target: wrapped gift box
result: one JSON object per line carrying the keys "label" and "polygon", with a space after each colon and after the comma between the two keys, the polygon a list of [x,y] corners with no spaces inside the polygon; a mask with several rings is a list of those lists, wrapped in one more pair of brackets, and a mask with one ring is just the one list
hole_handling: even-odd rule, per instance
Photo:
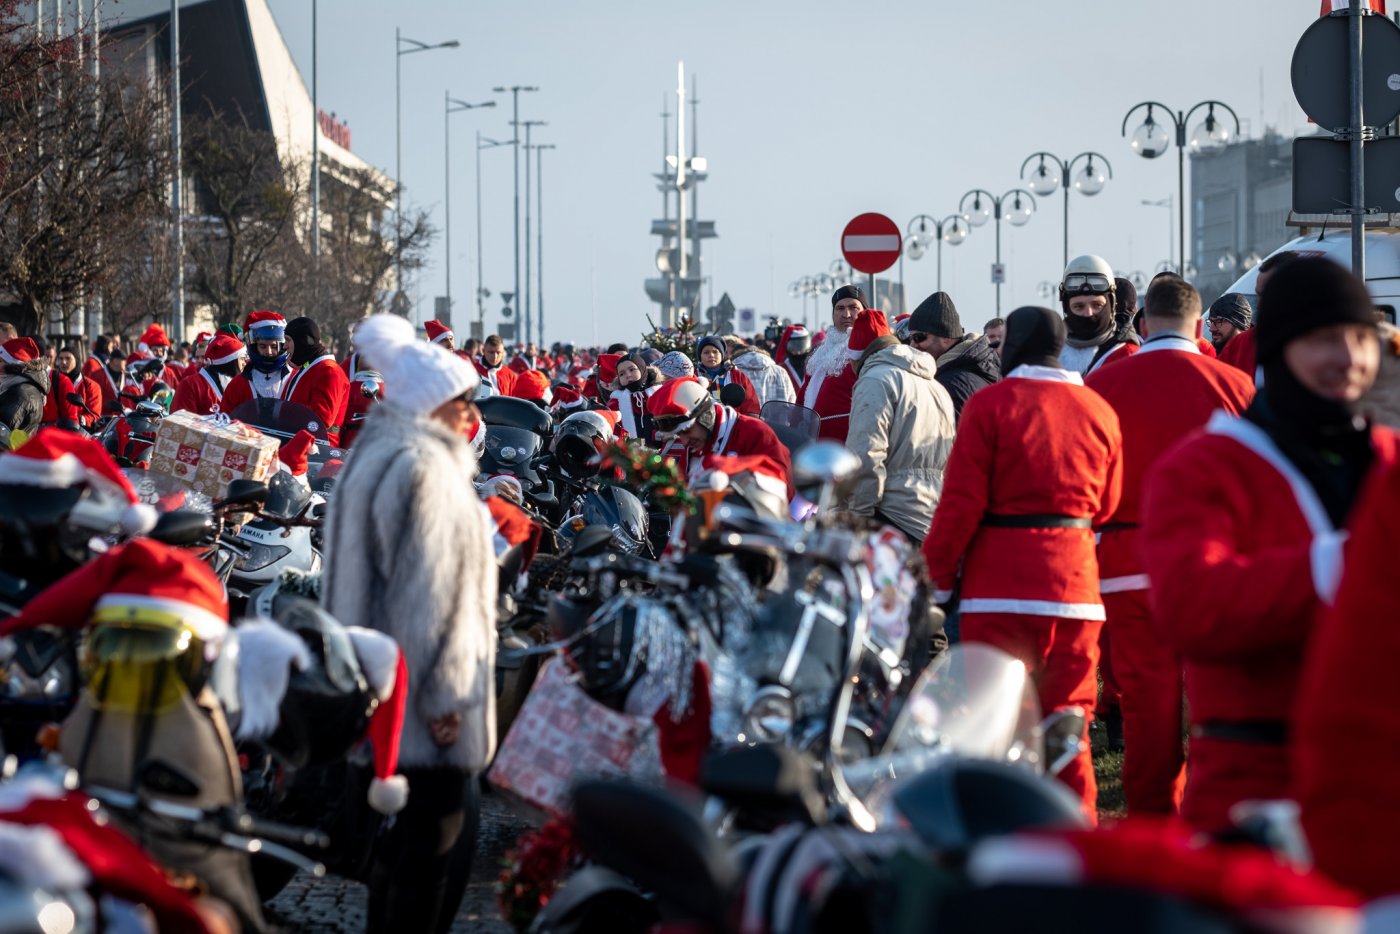
{"label": "wrapped gift box", "polygon": [[581,778],[622,777],[645,782],[660,782],[663,776],[656,726],[651,720],[620,713],[594,701],[570,681],[564,666],[556,660],[545,665],[498,751],[487,777],[494,785],[553,815],[567,813],[572,785]]}
{"label": "wrapped gift box", "polygon": [[216,500],[225,496],[230,482],[239,479],[265,481],[277,466],[278,440],[224,416],[199,416],[187,411],[171,413],[161,421],[152,453],[149,469],[178,481],[189,489]]}

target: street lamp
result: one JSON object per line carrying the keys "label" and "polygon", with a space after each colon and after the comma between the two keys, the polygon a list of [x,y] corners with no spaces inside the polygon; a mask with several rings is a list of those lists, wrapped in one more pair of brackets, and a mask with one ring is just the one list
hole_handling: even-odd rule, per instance
{"label": "street lamp", "polygon": [[[974,189],[965,193],[959,203],[959,211],[965,219],[974,226],[980,226],[990,219],[995,218],[996,238],[996,255],[993,279],[996,286],[996,305],[997,317],[1001,312],[1001,289],[1004,277],[1001,261],[1001,224],[1003,219],[1015,226],[1024,226],[1033,216],[1036,206],[1035,198],[1028,190],[1016,188],[1008,191],[998,198],[984,189]],[[973,203],[968,204],[969,197]]]}
{"label": "street lamp", "polygon": [[482,330],[482,339],[486,336],[484,321],[484,300],[491,294],[484,286],[484,274],[482,254],[483,235],[482,228],[481,163],[480,155],[483,150],[512,144],[508,141],[498,141],[482,137],[478,130],[476,136],[476,211],[477,239],[477,265],[479,285],[477,289],[478,321]]}
{"label": "street lamp", "polygon": [[937,281],[937,291],[942,291],[941,279],[942,275],[941,249],[945,241],[951,245],[956,246],[965,240],[969,232],[968,221],[961,214],[952,214],[938,221],[927,215],[919,214],[909,222],[906,249],[910,259],[916,261],[922,258],[929,244],[936,241]]}
{"label": "street lamp", "polygon": [[430,50],[459,47],[460,43],[455,39],[433,44],[425,43],[402,36],[397,26],[395,31],[396,43],[396,173],[395,240],[396,250],[395,261],[396,281],[395,310],[407,316],[404,304],[406,300],[403,292],[402,269],[402,236],[401,213],[403,187],[401,157],[401,58],[406,55]]}
{"label": "street lamp", "polygon": [[536,307],[537,321],[537,332],[540,342],[544,343],[543,280],[543,252],[542,189],[542,151],[557,149],[556,144],[536,144],[534,148],[536,155],[536,173],[537,195],[536,201],[537,223],[536,229],[537,245],[537,262],[536,266],[537,288],[537,303]]}
{"label": "street lamp", "polygon": [[497,106],[495,101],[472,104],[453,98],[445,90],[444,95],[445,106],[444,115],[444,155],[445,175],[444,179],[445,239],[446,264],[445,269],[445,287],[448,318],[450,323],[452,307],[451,272],[453,257],[451,246],[451,207],[450,186],[451,170],[450,147],[450,115],[469,110]]}
{"label": "street lamp", "polygon": [[[532,323],[530,295],[531,269],[531,201],[530,194],[531,190],[529,156],[532,146],[530,140],[532,127],[548,125],[545,121],[527,120],[521,123],[525,130],[524,160],[525,164],[524,249],[525,260],[524,265],[524,288],[520,302],[522,313],[522,320],[525,325],[527,344],[531,338]],[[542,334],[537,336],[543,344]]]}
{"label": "street lamp", "polygon": [[497,86],[493,88],[493,93],[504,93],[508,91],[512,94],[513,104],[512,122],[513,134],[511,144],[514,148],[514,234],[513,232],[515,270],[514,274],[515,296],[521,295],[520,266],[520,208],[519,185],[519,151],[520,147],[518,101],[520,92],[535,92],[540,89],[535,86],[517,86]]}
{"label": "street lamp", "polygon": [[[1217,100],[1207,100],[1197,104],[1187,111],[1173,111],[1170,107],[1155,101],[1142,102],[1132,107],[1123,118],[1120,134],[1126,138],[1128,121],[1137,110],[1146,108],[1145,120],[1134,132],[1130,140],[1130,147],[1143,158],[1154,159],[1166,153],[1171,138],[1164,126],[1157,122],[1154,111],[1159,108],[1167,115],[1175,129],[1175,142],[1178,149],[1178,222],[1179,268],[1183,275],[1186,263],[1185,244],[1185,153],[1188,146],[1193,152],[1204,155],[1220,152],[1240,130],[1239,118],[1231,107]],[[1202,108],[1208,109],[1205,118],[1187,138],[1187,128],[1191,117]],[[1234,122],[1233,135],[1216,113],[1217,106],[1227,112]]]}
{"label": "street lamp", "polygon": [[[1063,160],[1047,152],[1032,153],[1021,165],[1020,176],[1036,196],[1048,196],[1061,187],[1064,193],[1063,239],[1063,265],[1068,266],[1068,248],[1070,191],[1072,187],[1087,196],[1094,196],[1101,192],[1108,179],[1112,177],[1111,166],[1105,156],[1091,151],[1082,153],[1067,160]],[[1038,160],[1028,179],[1026,171],[1034,159]],[[1084,166],[1076,172],[1075,165],[1084,159]],[[1053,165],[1059,172],[1052,172],[1046,161]]]}

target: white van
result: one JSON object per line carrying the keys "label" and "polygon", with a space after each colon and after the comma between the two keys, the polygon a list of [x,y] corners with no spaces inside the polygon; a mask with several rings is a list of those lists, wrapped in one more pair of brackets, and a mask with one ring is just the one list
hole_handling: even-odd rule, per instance
{"label": "white van", "polygon": [[[1388,322],[1395,324],[1400,303],[1400,229],[1377,229],[1366,231],[1366,282],[1377,308]],[[1296,238],[1273,251],[1270,255],[1289,251],[1308,256],[1325,256],[1350,269],[1351,263],[1351,236],[1348,230],[1326,229],[1319,233],[1312,233]],[[1253,306],[1258,305],[1255,284],[1258,272],[1256,267],[1247,272],[1226,291],[1245,295]]]}

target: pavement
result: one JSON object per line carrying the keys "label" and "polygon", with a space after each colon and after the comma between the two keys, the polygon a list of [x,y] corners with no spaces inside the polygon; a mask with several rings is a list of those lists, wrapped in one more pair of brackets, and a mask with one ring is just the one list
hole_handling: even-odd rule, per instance
{"label": "pavement", "polygon": [[[509,808],[499,796],[488,793],[482,797],[481,822],[469,889],[451,930],[455,934],[511,934],[512,928],[500,920],[496,906],[495,887],[503,855],[530,825],[527,820]],[[268,906],[268,922],[285,930],[315,934],[360,934],[364,931],[367,897],[363,884],[334,876],[317,879],[308,874],[299,874]]]}

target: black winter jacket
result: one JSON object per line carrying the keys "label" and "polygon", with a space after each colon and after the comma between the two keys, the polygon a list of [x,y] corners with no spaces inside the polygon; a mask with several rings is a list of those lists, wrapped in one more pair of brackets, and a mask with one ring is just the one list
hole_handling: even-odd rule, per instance
{"label": "black winter jacket", "polygon": [[998,381],[1001,377],[1000,359],[996,352],[983,337],[966,333],[961,341],[937,358],[937,371],[935,378],[947,391],[952,399],[955,415],[960,418],[962,407],[973,392]]}
{"label": "black winter jacket", "polygon": [[6,365],[0,379],[0,423],[11,431],[23,431],[31,434],[39,428],[42,422],[44,406],[49,390],[49,382],[46,370],[42,364],[33,363],[20,366]]}

